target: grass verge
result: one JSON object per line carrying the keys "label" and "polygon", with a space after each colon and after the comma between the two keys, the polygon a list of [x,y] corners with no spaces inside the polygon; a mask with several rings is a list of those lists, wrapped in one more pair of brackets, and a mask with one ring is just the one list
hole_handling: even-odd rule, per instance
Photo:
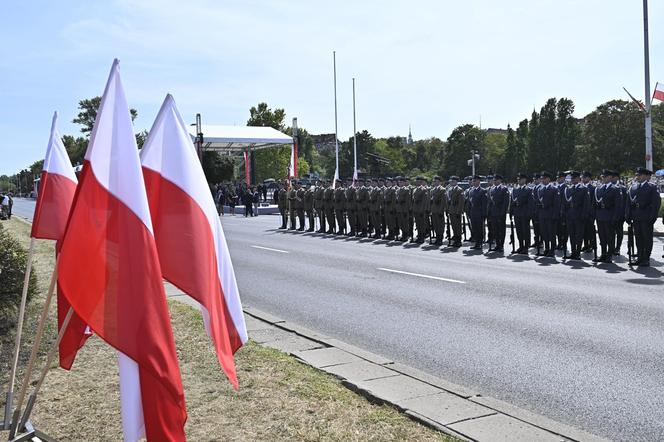
{"label": "grass verge", "polygon": [[[391,407],[375,405],[345,388],[333,377],[300,363],[293,358],[276,350],[259,346],[251,341],[235,355],[241,390],[235,392],[221,372],[203,327],[200,312],[172,299],[169,303],[189,414],[186,431],[189,440],[260,441],[449,441],[453,439],[415,422]],[[41,391],[32,420],[38,428],[60,440],[108,441],[122,439],[116,353],[98,337],[92,337],[80,352],[72,370],[68,372],[53,366]],[[38,278],[38,291],[28,308],[22,356],[23,368],[29,353],[36,322],[43,301],[54,262],[52,241],[37,241],[34,268]],[[2,358],[0,384],[6,386],[13,335],[0,340]],[[9,232],[27,246],[29,242],[29,226],[16,219],[3,223]],[[55,309],[53,307],[40,359],[42,364],[48,347],[55,339]]]}

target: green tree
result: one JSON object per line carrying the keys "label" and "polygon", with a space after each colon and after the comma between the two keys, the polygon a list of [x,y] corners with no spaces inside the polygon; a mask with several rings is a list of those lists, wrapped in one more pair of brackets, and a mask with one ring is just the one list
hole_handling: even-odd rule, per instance
{"label": "green tree", "polygon": [[[462,177],[469,175],[471,170],[468,165],[468,161],[471,157],[471,151],[475,150],[480,153],[480,158],[484,157],[481,148],[486,133],[472,124],[465,124],[454,129],[447,140],[447,148],[444,155],[443,164],[444,174],[448,175],[458,175]],[[482,158],[476,165],[478,172],[482,167]]]}
{"label": "green tree", "polygon": [[215,184],[234,179],[235,164],[233,158],[226,156],[221,156],[218,152],[212,151],[204,151],[202,157],[202,166],[208,183]]}
{"label": "green tree", "polygon": [[250,107],[250,117],[247,122],[247,126],[260,126],[271,127],[278,130],[283,131],[284,129],[285,110],[280,108],[272,109],[268,107],[267,103],[262,102],[255,106]]}
{"label": "green tree", "polygon": [[[82,125],[81,132],[88,136],[89,136],[93,128],[98,109],[101,103],[101,96],[97,96],[90,99],[86,99],[80,100],[78,105],[79,111],[77,117],[73,119],[73,123]],[[130,111],[132,122],[134,121],[138,114],[137,110],[132,108]]]}
{"label": "green tree", "polygon": [[527,172],[526,168],[528,159],[528,150],[529,128],[528,119],[525,119],[520,122],[515,135],[516,155],[515,159],[516,165],[515,169],[519,172],[525,173]]}
{"label": "green tree", "polygon": [[64,135],[62,138],[63,143],[68,154],[71,162],[73,166],[84,163],[83,162],[88,143],[87,139],[83,137],[74,137],[70,135]]}
{"label": "green tree", "polygon": [[490,133],[486,133],[481,142],[480,151],[483,159],[476,165],[477,169],[477,173],[486,174],[504,173],[501,168],[505,150],[506,140],[506,135],[496,132]]}
{"label": "green tree", "polygon": [[518,171],[518,147],[516,139],[515,132],[508,123],[507,130],[505,150],[501,167],[500,166],[500,171],[508,181],[513,178]]}

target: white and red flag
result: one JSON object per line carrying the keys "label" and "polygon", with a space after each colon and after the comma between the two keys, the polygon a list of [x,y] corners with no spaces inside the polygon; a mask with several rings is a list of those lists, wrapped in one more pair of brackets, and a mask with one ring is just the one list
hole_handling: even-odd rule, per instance
{"label": "white and red flag", "polygon": [[135,441],[143,437],[155,441],[185,441],[184,426],[187,417],[182,384],[143,178],[130,115],[120,78],[117,59],[115,59],[106,85],[86,154],[82,173],[62,245],[58,265],[58,281],[75,312],[91,327],[94,332],[119,352],[121,411],[125,441]]}
{"label": "white and red flag", "polygon": [[664,83],[659,83],[659,81],[656,85],[654,93],[653,98],[664,102]]}
{"label": "white and red flag", "polygon": [[[57,121],[58,115],[56,111],[53,116],[51,130],[39,184],[37,200],[33,217],[31,237],[41,239],[61,240],[64,235],[67,221],[78,181],[75,173],[57,128]],[[75,313],[71,318],[68,326],[59,345],[60,364],[62,368],[70,369],[78,350],[82,346],[89,335],[86,331],[86,325]],[[59,288],[57,297],[58,327],[60,327],[69,309],[69,304]]]}
{"label": "white and red flag", "polygon": [[295,137],[293,137],[293,143],[291,148],[291,152],[288,169],[288,178],[297,178],[297,142]]}
{"label": "white and red flag", "polygon": [[199,159],[184,122],[176,107],[173,97],[169,94],[165,99],[140,154],[158,253],[164,278],[196,300],[200,305],[206,330],[214,344],[219,363],[234,387],[238,387],[233,355],[247,340],[246,328],[236,280],[223,229]]}

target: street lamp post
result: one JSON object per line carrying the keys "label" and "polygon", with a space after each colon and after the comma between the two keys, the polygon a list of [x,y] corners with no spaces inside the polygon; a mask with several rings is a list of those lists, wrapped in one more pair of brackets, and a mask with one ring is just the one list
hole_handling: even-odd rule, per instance
{"label": "street lamp post", "polygon": [[201,119],[201,114],[197,112],[196,117],[196,130],[197,134],[196,141],[196,148],[199,159],[202,162],[203,137]]}

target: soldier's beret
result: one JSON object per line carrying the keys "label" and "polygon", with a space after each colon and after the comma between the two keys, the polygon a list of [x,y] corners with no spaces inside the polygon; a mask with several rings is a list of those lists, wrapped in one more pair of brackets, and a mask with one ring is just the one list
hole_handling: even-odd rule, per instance
{"label": "soldier's beret", "polygon": [[494,175],[493,179],[496,180],[503,180],[503,176],[499,174],[495,174],[497,175]]}
{"label": "soldier's beret", "polygon": [[540,174],[540,177],[546,177],[551,179],[553,176],[550,172],[544,171],[543,170]]}
{"label": "soldier's beret", "polygon": [[648,175],[648,176],[652,175],[653,172],[644,167],[640,167],[636,169],[636,174],[641,175]]}
{"label": "soldier's beret", "polygon": [[386,176],[385,181],[393,181],[395,180],[391,177],[387,177]]}
{"label": "soldier's beret", "polygon": [[474,175],[473,178],[475,180],[481,180],[481,177],[478,175]]}
{"label": "soldier's beret", "polygon": [[401,176],[398,176],[394,179],[397,181],[401,181],[405,180],[405,178]]}
{"label": "soldier's beret", "polygon": [[450,176],[450,181],[458,181],[460,180],[458,176]]}
{"label": "soldier's beret", "polygon": [[583,171],[582,174],[583,178],[584,177],[592,178],[592,173],[588,171]]}
{"label": "soldier's beret", "polygon": [[414,179],[419,180],[425,180],[427,179],[422,176],[418,176]]}
{"label": "soldier's beret", "polygon": [[571,177],[576,178],[580,177],[581,176],[580,172],[576,171],[571,171],[570,170],[569,175],[571,175]]}

